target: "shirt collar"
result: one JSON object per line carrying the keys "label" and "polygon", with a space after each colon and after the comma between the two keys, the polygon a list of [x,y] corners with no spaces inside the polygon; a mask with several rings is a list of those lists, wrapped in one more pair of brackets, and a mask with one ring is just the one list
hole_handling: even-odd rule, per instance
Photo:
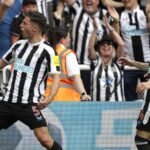
{"label": "shirt collar", "polygon": [[128,10],[126,9],[127,12],[133,14],[131,13],[135,13],[140,10],[140,6],[138,4],[137,6],[134,10],[130,11],[132,10]]}

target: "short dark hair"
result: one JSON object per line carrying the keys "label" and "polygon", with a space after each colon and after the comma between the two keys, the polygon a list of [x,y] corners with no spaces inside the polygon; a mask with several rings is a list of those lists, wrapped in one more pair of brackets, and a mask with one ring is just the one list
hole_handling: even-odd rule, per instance
{"label": "short dark hair", "polygon": [[32,4],[37,5],[37,4],[36,0],[23,0],[22,5],[25,6],[29,4]]}
{"label": "short dark hair", "polygon": [[46,19],[44,15],[43,14],[36,11],[34,12],[27,12],[25,15],[25,16],[30,18],[31,22],[32,22],[36,23],[40,28],[43,35],[44,34],[47,26],[46,21]]}
{"label": "short dark hair", "polygon": [[55,27],[50,29],[50,34],[49,32],[50,36],[49,40],[53,48],[54,46],[55,48],[56,44],[58,44],[62,38],[66,38],[68,34],[68,32],[71,30],[69,28],[65,27]]}
{"label": "short dark hair", "polygon": [[114,43],[111,37],[109,36],[111,35],[103,35],[101,39],[96,41],[95,45],[94,46],[95,50],[98,51],[99,51],[99,47],[104,44],[106,44],[104,43],[110,44],[114,46],[116,49],[116,43]]}

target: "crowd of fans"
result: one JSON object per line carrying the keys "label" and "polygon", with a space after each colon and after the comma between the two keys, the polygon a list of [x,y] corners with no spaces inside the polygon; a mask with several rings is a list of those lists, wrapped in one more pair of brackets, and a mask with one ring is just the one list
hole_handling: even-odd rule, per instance
{"label": "crowd of fans", "polygon": [[[81,77],[84,86],[81,90],[77,90],[78,94],[82,96],[83,93],[92,97],[92,100],[103,101],[131,101],[136,100],[139,98],[136,92],[136,87],[140,79],[142,81],[148,80],[145,76],[147,70],[124,69],[124,66],[118,63],[118,57],[124,56],[132,60],[143,62],[150,62],[149,27],[149,3],[147,3],[146,8],[141,5],[141,1],[137,0],[119,0],[95,0],[91,1],[85,0],[60,0],[56,1],[44,0],[14,0],[4,0],[1,2],[0,23],[0,56],[2,57],[4,53],[8,50],[10,46],[19,40],[24,38],[20,30],[20,26],[26,13],[32,11],[38,11],[44,14],[47,19],[47,26],[44,30],[43,36],[52,46],[56,47],[55,38],[59,38],[56,31],[64,32],[58,29],[69,29],[71,37],[71,41],[66,48],[71,48],[76,55],[78,64],[90,65],[90,70],[81,70]],[[69,75],[67,79],[72,80],[73,77]],[[74,74],[78,76],[78,71],[76,70]],[[72,61],[76,60],[73,56]],[[75,84],[76,80],[71,83]],[[73,64],[71,60],[69,64]],[[70,73],[70,70],[65,71]],[[77,69],[75,66],[74,69]]]}
{"label": "crowd of fans", "polygon": [[[1,104],[1,108],[0,129],[7,128],[15,122],[18,118],[10,118],[12,110],[10,109],[8,114],[2,112],[7,112],[9,108],[13,107],[16,114],[20,115],[21,121],[33,129],[36,136],[43,146],[48,149],[57,150],[62,150],[61,146],[50,138],[44,117],[41,123],[32,118],[33,124],[24,114],[19,111],[25,112],[24,105],[33,102],[32,113],[37,117],[42,117],[40,110],[45,108],[53,99],[57,101],[88,101],[92,100],[99,101],[129,101],[138,100],[138,93],[144,93],[144,102],[137,123],[135,141],[138,150],[150,150],[150,83],[149,79],[150,61],[150,38],[149,34],[150,28],[150,0],[147,1],[146,7],[141,5],[141,0],[124,0],[120,1],[110,0],[60,0],[56,1],[42,0],[14,0],[1,0],[0,5],[0,56],[4,55],[0,62],[1,69],[5,66],[7,62],[11,62],[11,59],[14,59],[15,65],[11,64],[13,68],[7,92]],[[81,76],[80,78],[79,64],[89,65],[90,69],[85,71],[81,71]],[[43,78],[47,75],[48,71],[52,74],[41,88]],[[128,70],[123,66],[134,66],[140,70],[132,69]],[[16,69],[20,71],[21,75],[16,73]],[[27,58],[24,65],[23,57]],[[138,78],[143,82],[138,84]],[[45,95],[40,94],[42,89]],[[9,116],[9,121],[4,115]],[[27,89],[29,83],[32,85]],[[28,95],[23,93],[27,91]],[[29,81],[28,85],[25,81]],[[46,15],[47,19],[42,14]],[[15,44],[10,48],[13,43]],[[26,40],[20,40],[26,38]],[[36,63],[32,60],[36,60]],[[29,64],[33,67],[28,66]],[[55,49],[54,51],[51,47]],[[37,81],[37,86],[35,86]],[[19,102],[23,104],[22,106]]]}

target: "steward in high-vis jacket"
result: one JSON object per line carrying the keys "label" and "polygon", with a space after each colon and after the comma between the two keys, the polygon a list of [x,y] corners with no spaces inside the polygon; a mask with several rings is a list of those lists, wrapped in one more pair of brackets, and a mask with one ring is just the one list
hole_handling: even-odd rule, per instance
{"label": "steward in high-vis jacket", "polygon": [[[69,32],[63,29],[57,29],[55,33],[55,35],[57,35],[56,39],[58,40],[57,44],[55,46],[56,53],[58,54],[58,58],[56,58],[56,62],[57,60],[60,64],[61,71],[60,78],[60,86],[58,91],[55,97],[54,96],[54,101],[76,101],[85,100],[89,100],[91,99],[89,95],[87,95],[82,82],[80,75],[80,71],[76,56],[73,50],[65,48],[70,44],[70,36]],[[51,88],[52,78],[48,78],[47,83],[47,88],[45,92],[45,97],[51,90]],[[58,60],[59,58],[59,62]]]}

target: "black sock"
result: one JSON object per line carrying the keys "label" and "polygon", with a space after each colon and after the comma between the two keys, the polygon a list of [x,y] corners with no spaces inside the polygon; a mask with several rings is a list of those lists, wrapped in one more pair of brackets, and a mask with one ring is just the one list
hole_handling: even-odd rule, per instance
{"label": "black sock", "polygon": [[139,150],[150,150],[150,141],[146,139],[139,137],[141,136],[136,135],[135,138],[135,143],[138,149]]}
{"label": "black sock", "polygon": [[52,145],[51,150],[63,150],[61,146],[56,142],[54,140],[53,147]]}

